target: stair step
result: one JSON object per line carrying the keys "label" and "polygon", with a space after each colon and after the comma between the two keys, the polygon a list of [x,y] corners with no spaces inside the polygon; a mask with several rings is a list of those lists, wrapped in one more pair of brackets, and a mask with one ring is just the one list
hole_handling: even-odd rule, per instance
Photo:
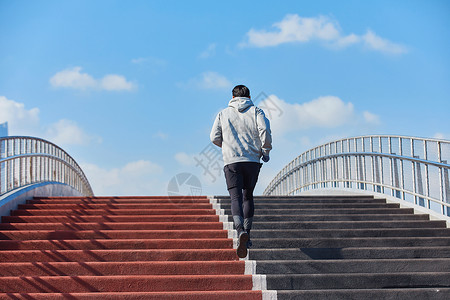
{"label": "stair step", "polygon": [[[383,238],[392,237],[450,237],[450,228],[438,228],[440,229],[432,228],[395,228],[373,229],[354,229],[350,230],[346,229],[263,229],[256,229],[256,228],[250,232],[253,239],[262,238],[266,239],[271,238],[312,238],[316,239],[325,238],[336,238],[343,237],[347,238],[358,237],[379,237]],[[0,238],[2,233],[0,232]]]}
{"label": "stair step", "polygon": [[185,229],[194,230],[219,230],[223,229],[223,224],[216,222],[176,222],[172,223],[168,222],[141,222],[143,223],[135,222],[117,222],[91,223],[85,222],[83,223],[80,222],[76,223],[0,223],[0,230],[187,230]]}
{"label": "stair step", "polygon": [[217,249],[232,248],[233,242],[231,239],[93,239],[91,240],[26,240],[22,241],[14,240],[0,240],[0,249],[9,250],[31,250],[35,249],[48,250],[68,250],[77,249],[84,250],[107,249],[209,249]]}
{"label": "stair step", "polygon": [[406,247],[395,246],[391,247],[376,247],[372,248],[366,247],[318,248],[284,248],[250,249],[249,254],[249,259],[254,260],[325,260],[323,259],[334,260],[363,259],[389,259],[432,258],[446,258],[450,257],[450,246],[448,245],[439,247],[426,245],[422,247],[414,247],[410,246]]}
{"label": "stair step", "polygon": [[419,273],[394,273],[383,274],[371,273],[352,273],[330,274],[286,274],[282,275],[276,274],[266,274],[267,284],[267,288],[271,290],[311,290],[315,289],[319,290],[326,289],[358,289],[413,288],[433,288],[450,287],[450,272],[423,272]]}
{"label": "stair step", "polygon": [[226,239],[228,236],[228,232],[224,230],[83,230],[85,231],[80,230],[28,231],[21,231],[13,230],[11,231],[0,231],[0,240],[71,240],[94,239],[193,239],[201,237],[203,239]]}
{"label": "stair step", "polygon": [[446,228],[446,221],[432,221],[410,220],[387,220],[383,221],[379,221],[316,221],[300,222],[296,221],[276,222],[253,222],[253,229],[305,229],[309,230],[318,229],[355,229],[372,228],[374,229],[385,228]]}
{"label": "stair step", "polygon": [[[308,215],[306,214],[315,215],[349,215],[358,214],[362,215],[367,214],[413,214],[413,208],[355,208],[349,209],[339,208],[333,209],[328,209],[324,211],[323,209],[297,209],[299,210],[291,209],[257,209],[257,216],[264,217],[268,215],[282,215],[286,216],[291,215]],[[224,209],[224,213],[231,216],[231,209]]]}
{"label": "stair step", "polygon": [[126,262],[122,261],[118,262],[89,262],[81,261],[79,262],[32,262],[10,263],[0,263],[1,277],[24,276],[100,276],[139,275],[232,275],[230,274],[240,275],[244,274],[246,264],[242,261],[163,261],[146,261]]}
{"label": "stair step", "polygon": [[375,237],[353,238],[310,238],[269,238],[261,239],[252,237],[253,244],[253,248],[324,248],[363,247],[397,247],[442,246],[446,246],[450,245],[450,237],[386,237]]}
{"label": "stair step", "polygon": [[439,287],[434,288],[405,288],[383,289],[339,289],[317,290],[277,290],[277,300],[290,300],[294,299],[309,300],[319,300],[342,299],[381,299],[385,300],[416,299],[422,300],[422,299],[445,300],[450,299],[450,288],[446,287],[443,288]]}
{"label": "stair step", "polygon": [[162,291],[204,291],[227,290],[250,290],[253,288],[252,275],[184,275],[180,276],[172,275],[134,275],[132,276],[53,276],[31,277],[0,277],[0,291],[7,293],[32,293],[53,292],[57,291],[62,293],[91,292],[147,292],[151,291],[155,292]]}
{"label": "stair step", "polygon": [[[388,220],[392,221],[397,220],[430,220],[428,215],[400,214],[334,214],[336,215],[328,214],[318,214],[314,215],[300,214],[296,215],[293,213],[288,215],[279,214],[263,215],[256,214],[254,217],[254,222],[261,222],[265,221],[269,222],[286,221],[297,221],[301,222],[310,221],[360,221]],[[232,216],[228,215],[228,219],[231,223],[233,220]]]}
{"label": "stair step", "polygon": [[166,222],[170,223],[177,222],[218,222],[220,218],[216,215],[210,214],[212,215],[131,215],[122,215],[124,216],[116,215],[101,215],[69,216],[57,216],[59,215],[51,216],[6,216],[2,217],[2,222],[9,223],[34,223],[38,222],[51,223],[59,222],[64,223],[70,223],[85,222],[89,223],[96,222],[131,222],[135,223],[152,222]]}
{"label": "stair step", "polygon": [[215,261],[219,260],[226,261],[238,260],[235,250],[230,247],[219,248],[201,249],[121,249],[99,250],[34,250],[6,250],[0,251],[0,262],[68,262],[107,262],[150,261]]}
{"label": "stair step", "polygon": [[[255,203],[254,207],[256,211],[271,209],[297,209],[301,210],[306,209],[320,209],[324,211],[338,209],[360,209],[379,208],[383,209],[392,208],[399,208],[401,205],[393,203],[388,204],[384,203],[376,204],[378,203],[305,203],[266,203],[268,204]],[[222,209],[231,209],[231,204],[220,204]]]}
{"label": "stair step", "polygon": [[257,273],[264,274],[317,274],[340,273],[383,273],[387,274],[391,273],[410,272],[445,272],[450,270],[450,258],[440,258],[438,259],[358,259],[324,260],[266,260],[258,261],[256,267]]}
{"label": "stair step", "polygon": [[11,212],[12,217],[13,216],[76,216],[95,215],[99,216],[122,215],[213,215],[217,212],[213,209],[155,209],[151,210],[133,209],[70,209],[66,210],[62,209],[48,210],[42,210],[15,210]]}
{"label": "stair step", "polygon": [[159,209],[212,209],[212,205],[208,203],[201,203],[197,204],[187,203],[155,203],[149,204],[145,203],[121,204],[65,204],[55,203],[53,204],[23,204],[18,206],[18,210],[33,210],[37,209],[44,210],[60,210],[65,209],[76,210],[107,209],[105,210],[114,209],[120,209],[124,210],[129,209],[156,210],[155,209],[161,210]]}
{"label": "stair step", "polygon": [[120,300],[140,300],[144,299],[149,300],[185,300],[189,299],[202,300],[243,300],[262,300],[262,292],[257,290],[247,290],[243,291],[237,290],[231,290],[229,291],[183,291],[173,292],[169,291],[159,292],[107,292],[83,293],[4,293],[0,293],[0,299],[23,299],[46,300],[61,300],[69,299],[90,300],[97,299]]}

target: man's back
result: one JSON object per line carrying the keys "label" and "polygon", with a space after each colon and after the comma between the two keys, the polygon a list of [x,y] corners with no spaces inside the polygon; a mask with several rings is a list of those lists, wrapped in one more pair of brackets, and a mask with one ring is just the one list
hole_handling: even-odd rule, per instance
{"label": "man's back", "polygon": [[229,106],[220,112],[217,117],[211,132],[211,138],[212,142],[222,148],[222,151],[225,165],[237,162],[259,162],[260,157],[264,154],[269,152],[271,148],[271,138],[269,122],[265,117],[264,112],[260,109],[254,106],[250,98],[244,97],[235,97],[229,101]]}

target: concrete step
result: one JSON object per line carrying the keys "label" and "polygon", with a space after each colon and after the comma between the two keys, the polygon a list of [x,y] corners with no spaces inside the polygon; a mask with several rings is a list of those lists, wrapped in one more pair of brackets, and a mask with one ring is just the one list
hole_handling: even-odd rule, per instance
{"label": "concrete step", "polygon": [[330,260],[259,260],[256,265],[256,272],[263,274],[318,274],[341,273],[382,273],[386,274],[393,273],[430,272],[446,272],[450,270],[450,258],[440,258],[434,259],[429,258],[425,259],[352,259]]}
{"label": "concrete step", "polygon": [[269,248],[334,248],[357,247],[422,247],[426,246],[431,247],[442,246],[446,246],[450,245],[450,237],[385,237],[366,237],[350,238],[346,237],[340,238],[264,238],[252,238],[254,249]]}
{"label": "concrete step", "polygon": [[343,299],[355,300],[364,299],[402,300],[418,299],[419,300],[431,299],[436,300],[446,300],[450,299],[450,288],[444,287],[438,287],[434,288],[396,288],[374,289],[336,289],[314,290],[277,290],[277,300],[320,300]]}
{"label": "concrete step", "polygon": [[[393,237],[450,237],[450,228],[384,228],[376,229],[372,228],[366,229],[351,229],[353,230],[345,229],[256,229],[251,231],[251,238],[256,239],[260,238],[264,239],[275,238],[279,239],[284,238],[312,238],[316,239],[325,238],[338,238],[343,237],[348,238],[357,237],[378,237],[382,238]],[[0,238],[2,237],[2,233],[6,231],[0,231]]]}
{"label": "concrete step", "polygon": [[[320,209],[324,211],[328,210],[341,209],[358,209],[381,208],[400,208],[399,204],[393,203],[385,204],[387,203],[263,203],[255,203],[255,211],[264,210],[271,209],[269,210],[278,209],[296,209],[300,210],[307,209]],[[224,209],[231,210],[231,204],[220,204],[221,208]]]}
{"label": "concrete step", "polygon": [[267,288],[271,290],[309,290],[340,289],[375,289],[414,288],[446,288],[450,287],[450,272],[429,272],[411,273],[406,272],[404,273],[391,273],[387,274],[367,273],[356,273],[326,274],[266,274],[267,284]]}
{"label": "concrete step", "polygon": [[[330,214],[321,214],[311,215],[303,214],[294,215],[296,214],[284,215],[262,215],[256,214],[254,217],[254,222],[275,222],[296,221],[300,222],[311,221],[373,221],[388,220],[392,221],[397,220],[429,220],[429,216],[424,214],[425,215],[403,214],[358,214],[338,214],[334,215]],[[231,223],[233,220],[232,216],[228,214],[228,219]]]}
{"label": "concrete step", "polygon": [[[346,209],[342,208],[330,209],[325,210],[321,209],[280,209],[255,209],[258,216],[264,217],[268,215],[282,215],[286,216],[293,215],[333,215],[352,215],[356,214],[360,215],[369,214],[413,214],[413,209],[407,208],[367,208],[369,209],[361,208]],[[227,215],[231,215],[231,209],[224,209],[224,213]]]}
{"label": "concrete step", "polygon": [[433,221],[411,220],[387,220],[385,221],[315,221],[301,222],[297,221],[275,222],[253,222],[253,229],[308,229],[306,230],[315,229],[354,229],[371,228],[375,229],[382,228],[446,228],[446,221]]}
{"label": "concrete step", "polygon": [[253,248],[249,250],[249,259],[254,260],[328,260],[368,259],[410,259],[433,258],[450,258],[450,245],[440,246],[433,246],[411,247],[413,246],[403,247],[395,245],[392,247],[357,247],[331,248],[275,248],[257,249]]}

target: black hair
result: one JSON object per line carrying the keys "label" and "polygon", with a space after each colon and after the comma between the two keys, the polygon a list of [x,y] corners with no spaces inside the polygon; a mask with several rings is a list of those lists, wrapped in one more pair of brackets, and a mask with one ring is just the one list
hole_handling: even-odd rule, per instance
{"label": "black hair", "polygon": [[250,92],[248,88],[244,85],[238,85],[233,88],[232,93],[233,97],[245,97],[250,98]]}

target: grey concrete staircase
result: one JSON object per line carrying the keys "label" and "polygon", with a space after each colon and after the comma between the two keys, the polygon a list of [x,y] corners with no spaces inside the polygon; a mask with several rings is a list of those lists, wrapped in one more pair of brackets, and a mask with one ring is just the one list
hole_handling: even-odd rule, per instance
{"label": "grey concrete staircase", "polygon": [[[335,196],[331,197],[315,196],[296,197],[255,197],[255,210],[254,225],[250,235],[254,245],[249,252],[248,259],[256,261],[256,273],[266,274],[267,290],[276,290],[278,299],[418,299],[450,299],[450,229],[446,228],[445,221],[430,221],[428,215],[414,214],[412,209],[400,208],[398,204],[388,204],[382,199],[375,199],[370,196]],[[231,223],[230,199],[226,197],[215,197]]]}

